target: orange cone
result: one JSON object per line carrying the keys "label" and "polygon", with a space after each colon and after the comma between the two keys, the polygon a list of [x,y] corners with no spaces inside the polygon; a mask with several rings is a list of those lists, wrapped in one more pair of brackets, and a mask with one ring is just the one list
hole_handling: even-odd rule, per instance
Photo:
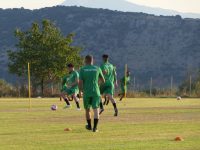
{"label": "orange cone", "polygon": [[178,136],[173,140],[178,141],[184,141],[184,139],[182,137]]}
{"label": "orange cone", "polygon": [[72,131],[72,129],[70,128],[65,128],[64,131]]}

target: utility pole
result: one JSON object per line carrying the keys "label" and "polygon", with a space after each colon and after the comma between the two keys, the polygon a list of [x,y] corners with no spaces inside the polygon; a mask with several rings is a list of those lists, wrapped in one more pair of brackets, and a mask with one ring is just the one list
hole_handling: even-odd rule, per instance
{"label": "utility pole", "polygon": [[190,97],[192,94],[191,95],[192,92],[192,78],[190,74]]}
{"label": "utility pole", "polygon": [[150,97],[152,97],[152,78],[151,76],[150,83]]}
{"label": "utility pole", "polygon": [[173,84],[173,76],[171,76],[171,82],[170,95],[172,96]]}

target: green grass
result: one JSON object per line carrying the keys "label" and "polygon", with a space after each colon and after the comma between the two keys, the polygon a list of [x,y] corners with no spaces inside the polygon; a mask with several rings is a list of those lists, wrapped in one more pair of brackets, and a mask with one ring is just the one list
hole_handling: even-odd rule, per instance
{"label": "green grass", "polygon": [[[81,149],[86,150],[146,150],[200,150],[200,99],[183,99],[182,101],[178,101],[175,99],[164,99],[152,98],[144,99],[140,98],[130,99],[118,103],[119,111],[119,117],[113,117],[113,109],[111,104],[104,109],[106,109],[100,119],[99,127],[100,133],[94,133],[84,130],[85,121],[84,114],[84,110],[79,111],[75,110],[75,105],[73,101],[73,108],[68,110],[63,110],[64,102],[59,102],[58,98],[56,99],[32,99],[32,107],[31,111],[28,110],[29,104],[27,99],[0,99],[0,150],[56,150],[77,150]],[[181,142],[175,142],[173,139],[177,136],[182,136],[185,140]],[[49,109],[52,104],[57,104],[59,109],[54,112]],[[64,131],[64,128],[70,128],[73,130],[68,132]]]}

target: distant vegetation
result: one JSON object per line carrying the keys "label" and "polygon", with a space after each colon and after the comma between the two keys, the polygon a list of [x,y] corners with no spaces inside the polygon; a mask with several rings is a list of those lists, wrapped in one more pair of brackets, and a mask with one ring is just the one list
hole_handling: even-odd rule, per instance
{"label": "distant vegetation", "polygon": [[[187,79],[188,80],[183,81],[183,82],[178,88],[174,87],[170,88],[152,88],[151,91],[148,88],[144,89],[133,88],[129,86],[127,96],[132,98],[135,97],[175,97],[179,96],[184,97],[200,97],[200,74],[197,74],[199,75],[191,80],[191,81]],[[0,97],[27,97],[28,95],[28,91],[27,82],[28,81],[24,82],[23,78],[21,78],[23,82],[14,85],[10,84],[3,80],[0,80]],[[35,97],[42,96],[42,93],[44,97],[52,97],[59,96],[60,92],[60,84],[58,80],[51,83],[54,83],[52,84],[48,83],[48,82],[43,85],[45,85],[43,91],[41,93],[41,89],[34,85],[36,83],[33,79],[31,89],[32,97]],[[119,92],[119,89],[117,87],[115,94],[116,98]]]}
{"label": "distant vegetation", "polygon": [[[108,53],[111,57],[111,62],[117,66],[118,77],[122,77],[124,70],[124,65],[127,63],[132,75],[136,80],[136,86],[143,89],[148,89],[150,78],[153,77],[153,88],[166,88],[170,87],[170,79],[173,75],[173,83],[176,87],[182,83],[186,78],[188,73],[194,76],[196,75],[200,67],[200,19],[183,19],[179,16],[171,17],[149,15],[142,13],[128,13],[98,9],[92,9],[80,7],[71,7],[57,6],[59,7],[46,8],[37,10],[15,9],[8,9],[4,10],[0,9],[0,66],[1,70],[0,77],[10,82],[14,83],[16,78],[8,74],[8,59],[6,51],[9,49],[18,50],[15,46],[18,42],[13,35],[14,30],[18,28],[24,31],[29,29],[34,21],[40,22],[44,19],[50,19],[56,26],[60,28],[61,33],[66,36],[71,33],[75,33],[73,45],[77,45],[83,47],[82,56],[89,53],[94,55],[97,64],[100,64],[102,53]],[[132,82],[130,86],[134,86]]]}
{"label": "distant vegetation", "polygon": [[0,80],[0,97],[14,97],[18,96],[17,93],[17,91],[15,87],[10,84],[9,84],[5,81],[1,79]]}
{"label": "distant vegetation", "polygon": [[180,95],[187,96],[193,96],[200,97],[200,71],[197,76],[195,78],[191,78],[191,77],[184,81],[179,87],[179,91]]}

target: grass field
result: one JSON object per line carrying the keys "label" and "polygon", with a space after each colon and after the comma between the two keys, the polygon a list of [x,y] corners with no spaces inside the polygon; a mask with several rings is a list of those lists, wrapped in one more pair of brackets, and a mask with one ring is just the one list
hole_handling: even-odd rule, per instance
{"label": "grass field", "polygon": [[[128,99],[122,102],[118,102],[119,112],[119,117],[113,117],[113,109],[111,105],[107,106],[105,111],[102,115],[100,121],[99,128],[100,132],[96,133],[86,131],[84,127],[85,125],[84,110],[78,111],[75,109],[75,105],[73,102],[73,108],[63,110],[64,102],[60,102],[58,99],[32,99],[32,107],[31,111],[28,111],[29,104],[27,99],[0,99],[0,150],[6,150],[10,149],[15,150],[78,150],[82,149],[85,150],[152,150],[200,150],[200,99],[183,99],[182,101],[178,101],[175,99],[166,99],[152,98],[144,99],[142,98]],[[52,104],[58,104],[58,110],[54,112],[49,109]],[[185,140],[181,142],[175,142],[173,139],[177,136],[182,136]],[[64,131],[64,128],[71,128],[73,131]]]}

